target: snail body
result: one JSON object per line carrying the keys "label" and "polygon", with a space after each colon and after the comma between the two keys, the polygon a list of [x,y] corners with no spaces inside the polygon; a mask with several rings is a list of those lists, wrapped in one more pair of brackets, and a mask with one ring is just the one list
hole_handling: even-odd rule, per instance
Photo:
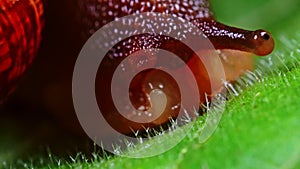
{"label": "snail body", "polygon": [[0,79],[1,83],[0,94],[0,100],[5,98],[8,94],[12,92],[15,87],[18,80],[27,68],[32,62],[37,53],[38,49],[41,39],[41,35],[43,24],[43,5],[41,0],[1,0],[0,5]]}
{"label": "snail body", "polygon": [[[192,23],[204,33],[216,49],[220,51],[220,57],[224,65],[227,81],[235,81],[245,70],[251,70],[253,66],[251,55],[267,55],[273,50],[274,44],[272,37],[268,32],[263,30],[249,31],[228,26],[216,21],[210,9],[209,0],[152,1],[106,0],[77,0],[78,6],[74,7],[74,2],[70,0],[62,1],[49,1],[49,7],[44,7],[49,16],[46,21],[52,25],[59,24],[53,29],[47,29],[48,41],[45,37],[45,43],[50,47],[43,50],[45,62],[41,72],[38,78],[44,77],[45,84],[42,88],[33,83],[28,85],[31,89],[33,85],[40,90],[28,105],[38,102],[62,119],[62,123],[75,132],[82,134],[82,130],[78,124],[74,111],[72,103],[71,79],[74,63],[81,46],[91,35],[104,25],[124,16],[146,12],[164,13],[180,17]],[[103,109],[103,114],[112,127],[118,131],[125,134],[132,133],[132,131],[142,130],[146,127],[157,127],[165,124],[172,118],[177,116],[180,106],[174,106],[181,101],[181,96],[177,85],[173,78],[161,71],[153,70],[143,71],[135,76],[129,87],[129,98],[134,108],[139,109],[143,112],[160,110],[166,105],[162,115],[152,122],[145,116],[136,117],[139,119],[144,119],[145,123],[136,123],[121,116],[113,107],[110,90],[110,81],[117,66],[129,56],[143,49],[158,48],[164,49],[181,57],[187,65],[191,68],[199,87],[200,104],[205,103],[205,94],[213,95],[219,91],[211,91],[210,83],[206,77],[207,73],[203,65],[190,50],[179,42],[166,36],[148,35],[141,35],[126,39],[126,45],[122,44],[124,40],[117,44],[108,53],[105,61],[107,64],[99,68],[95,83],[96,87],[96,95],[99,107]],[[41,38],[41,33],[43,25],[43,5],[41,0],[5,0],[0,2],[0,78],[1,82],[0,95],[0,100],[12,91],[18,79],[32,61],[37,52]],[[128,60],[132,68],[144,57],[138,55]],[[145,55],[145,58],[152,64],[160,64],[155,57]],[[179,74],[185,75],[184,71],[175,66],[174,70]],[[56,6],[60,6],[61,18],[57,18],[57,11]],[[71,21],[73,16],[78,16],[77,23]],[[197,89],[191,89],[191,94],[197,94]],[[53,84],[49,83],[50,79],[55,79]],[[146,84],[152,83],[152,88]],[[162,90],[165,96],[159,94]],[[59,69],[54,70],[52,65]],[[167,60],[166,63],[173,64]],[[26,97],[24,100],[31,100]],[[31,92],[26,94],[31,96]],[[169,111],[173,107],[174,111]],[[49,10],[50,5],[53,9]]]}
{"label": "snail body", "polygon": [[[210,82],[205,67],[201,61],[195,59],[196,55],[174,39],[156,34],[143,34],[134,37],[130,37],[116,44],[108,53],[106,57],[100,66],[96,79],[96,95],[99,106],[106,120],[114,129],[124,134],[126,134],[146,128],[151,128],[162,125],[168,122],[170,118],[176,118],[181,107],[177,106],[175,110],[173,105],[180,105],[181,101],[180,91],[178,94],[178,87],[172,78],[168,78],[165,74],[156,70],[143,71],[134,78],[129,90],[130,99],[131,103],[126,103],[121,106],[126,108],[126,104],[132,104],[138,111],[134,111],[128,110],[127,118],[121,115],[115,107],[112,96],[110,87],[115,70],[120,63],[127,57],[140,50],[155,48],[165,49],[177,55],[184,60],[194,74],[198,86],[201,103],[206,103],[205,95],[213,96],[221,89],[222,83],[218,84],[220,89],[217,91],[212,91]],[[201,30],[210,41],[216,49],[221,51],[221,59],[224,65],[227,81],[235,81],[245,70],[251,70],[253,65],[251,55],[252,54],[263,56],[271,53],[274,47],[274,42],[270,34],[266,31],[262,30],[250,31],[232,27],[223,24],[216,21],[210,9],[209,0],[153,1],[140,0],[142,1],[110,0],[103,1],[91,0],[79,0],[80,16],[80,22],[82,25],[83,35],[86,39],[103,26],[119,18],[130,15],[148,12],[154,12],[168,14],[182,18],[192,23]],[[156,120],[148,123],[138,123],[128,117],[140,116],[138,118],[147,121],[149,110],[153,110],[153,98],[151,98],[151,89],[149,89],[149,84],[160,84],[169,88],[164,91],[168,95],[164,111]],[[145,61],[153,65],[157,64],[155,57],[147,56],[135,56],[128,67],[135,67],[140,61]],[[116,37],[121,30],[116,30],[114,34]],[[160,87],[152,87],[153,92]],[[191,90],[190,93],[197,93],[197,90]],[[214,76],[219,77],[218,72],[215,72]],[[183,74],[178,67],[178,74]],[[126,72],[123,77],[126,78]],[[161,99],[159,96],[155,98]],[[162,99],[161,102],[166,102]]]}

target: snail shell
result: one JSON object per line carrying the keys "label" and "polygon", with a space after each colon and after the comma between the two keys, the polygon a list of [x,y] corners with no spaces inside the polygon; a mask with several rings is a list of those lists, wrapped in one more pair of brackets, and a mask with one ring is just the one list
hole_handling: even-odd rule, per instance
{"label": "snail shell", "polygon": [[0,3],[0,79],[1,83],[0,92],[0,100],[1,100],[13,91],[19,78],[20,78],[27,68],[32,62],[37,53],[38,49],[41,39],[41,34],[43,25],[43,21],[42,17],[43,13],[43,5],[41,0],[1,0]]}

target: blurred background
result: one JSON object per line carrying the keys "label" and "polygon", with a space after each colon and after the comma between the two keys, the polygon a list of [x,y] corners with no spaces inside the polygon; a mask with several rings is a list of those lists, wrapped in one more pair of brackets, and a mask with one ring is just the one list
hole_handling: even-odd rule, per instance
{"label": "blurred background", "polygon": [[[77,39],[81,33],[75,20],[74,13],[76,13],[76,9],[72,0],[50,0],[45,3],[45,16],[46,24],[44,28],[43,37],[39,53],[32,65],[22,79],[17,89],[6,101],[0,108],[0,162],[5,161],[13,161],[43,156],[47,156],[49,149],[53,155],[60,157],[68,157],[80,151],[88,153],[94,149],[94,146],[83,132],[79,125],[74,112],[72,102],[71,83],[73,68],[75,62],[78,54],[84,42]],[[271,32],[275,38],[280,36],[281,32],[286,32],[294,33],[289,28],[290,24],[289,19],[300,15],[300,0],[267,0],[263,1],[259,0],[246,1],[236,0],[211,0],[213,10],[217,19],[226,24],[252,30],[259,29],[265,29]],[[292,24],[294,24],[300,27],[300,21]]]}

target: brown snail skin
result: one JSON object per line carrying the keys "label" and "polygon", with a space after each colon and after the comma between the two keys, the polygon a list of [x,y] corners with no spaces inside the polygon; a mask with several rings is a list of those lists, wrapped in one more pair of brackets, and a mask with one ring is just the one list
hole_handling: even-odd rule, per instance
{"label": "brown snail skin", "polygon": [[[96,31],[104,25],[116,18],[139,12],[155,11],[177,15],[193,23],[204,32],[217,50],[220,50],[220,57],[224,65],[227,81],[234,81],[247,70],[253,70],[252,54],[266,55],[272,51],[274,46],[274,42],[271,35],[266,31],[261,30],[255,31],[249,31],[224,25],[216,21],[210,9],[209,1],[199,0],[194,0],[168,1],[155,1],[103,0],[77,0],[77,7],[75,2],[71,0],[51,0],[44,4],[46,25],[44,31],[46,32],[41,50],[40,57],[36,59],[36,64],[33,65],[33,74],[21,93],[20,99],[27,105],[39,105],[52,115],[75,134],[83,135],[84,132],[80,126],[76,117],[72,102],[72,75],[76,59],[81,48],[86,40]],[[185,55],[190,59],[185,60],[187,64],[192,70],[202,91],[198,94],[204,98],[204,92],[210,90],[210,84],[202,78],[206,73],[201,62],[199,62],[193,57],[193,53],[186,50],[177,50],[182,48],[181,44],[170,40],[164,41],[161,39],[158,41],[151,41],[156,45],[173,53],[179,56]],[[150,101],[144,98],[144,102],[139,102],[139,93],[144,97],[150,92],[142,83],[153,80],[155,84],[161,77],[171,82],[166,85],[169,91],[177,91],[177,87],[170,77],[162,73],[158,73],[154,71],[148,71],[136,76],[129,89],[132,94],[130,99],[134,106],[139,108],[140,104],[151,105]],[[110,111],[111,104],[107,104],[105,109],[109,109],[104,114],[113,127],[122,133],[128,134],[133,131],[127,126],[133,126],[134,130],[143,130],[141,124],[133,123],[129,122],[125,119],[118,119],[118,112]],[[177,112],[172,113],[165,111],[164,116],[153,123],[143,124],[145,126],[153,127],[161,125],[168,121],[169,115],[176,117]],[[96,83],[96,91],[98,102],[102,98],[106,98],[101,92],[102,87],[109,84],[103,82],[100,76],[97,76]],[[122,53],[124,58],[128,55],[140,49],[140,48],[123,49],[125,47],[117,43],[116,48],[120,47],[118,54]],[[166,88],[166,94],[172,97],[167,98],[173,103],[178,102],[178,92],[169,93]],[[113,71],[113,66],[107,64],[107,69],[108,73],[104,73],[104,77],[110,77],[109,71]],[[116,58],[108,60],[115,64]],[[17,3],[23,2],[32,2],[27,0],[21,0]],[[0,30],[0,39],[3,38]],[[154,74],[159,76],[155,79]],[[0,43],[0,48],[4,47]],[[0,56],[0,66],[2,61]],[[32,93],[32,88],[36,91]],[[38,33],[40,29],[36,29]],[[131,61],[134,63],[135,59]]]}
{"label": "brown snail skin", "polygon": [[0,81],[1,85],[0,90],[0,101],[13,91],[19,78],[21,77],[27,68],[32,62],[37,53],[40,43],[41,39],[41,35],[43,24],[43,3],[39,0],[1,0],[0,3]]}
{"label": "brown snail skin", "polygon": [[[251,53],[261,56],[267,55],[272,52],[274,45],[274,40],[269,32],[262,30],[250,31],[232,27],[220,23],[215,20],[211,11],[209,1],[205,0],[184,0],[162,1],[146,1],[142,0],[138,1],[114,0],[115,1],[79,0],[80,14],[84,34],[86,39],[101,27],[117,18],[133,14],[147,12],[158,12],[175,15],[191,22],[199,28],[208,38],[216,49],[220,51],[221,60],[223,62],[226,75],[228,81],[235,81],[245,70],[251,70],[253,66]],[[188,58],[186,63],[192,70],[197,81],[201,102],[204,103],[204,94],[213,95],[215,91],[211,91],[209,79],[207,78],[207,72],[201,63],[195,58],[194,54],[175,41],[155,35],[140,35],[126,42],[119,42],[108,54],[108,58],[103,65],[106,68],[99,68],[96,80],[96,95],[99,106],[105,118],[114,129],[124,134],[139,130],[143,130],[143,127],[153,127],[167,123],[170,117],[176,118],[177,112],[172,112],[170,107],[166,106],[165,111],[158,119],[149,123],[137,123],[123,117],[118,112],[115,108],[111,98],[109,87],[113,73],[116,68],[115,64],[121,63],[122,59],[139,50],[147,48],[161,48],[172,52],[183,58]],[[151,99],[149,95],[151,91],[147,89],[147,84],[151,82],[156,83],[159,76],[165,76],[158,72],[154,73],[154,69],[152,73],[151,71],[144,72],[137,78],[132,80],[137,82],[132,82],[135,87],[129,89],[131,102],[136,108],[142,105],[146,113],[151,107]],[[177,89],[175,82],[171,80],[170,82],[162,82],[172,90],[166,91],[166,95],[172,95],[167,102],[173,105],[180,102],[180,92],[177,97],[174,93]],[[147,39],[148,42],[156,42],[151,45],[147,43],[138,44],[133,41],[139,39]],[[125,47],[130,45],[130,49]]]}

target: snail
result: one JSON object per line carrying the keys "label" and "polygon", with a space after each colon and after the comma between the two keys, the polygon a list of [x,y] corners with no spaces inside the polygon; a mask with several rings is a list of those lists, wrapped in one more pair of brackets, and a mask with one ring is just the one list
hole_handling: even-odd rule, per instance
{"label": "snail", "polygon": [[[154,69],[143,71],[138,74],[132,79],[129,89],[129,95],[131,103],[137,111],[128,110],[126,118],[120,114],[114,104],[110,88],[114,72],[118,65],[130,55],[140,50],[151,48],[162,48],[176,54],[183,59],[186,59],[185,63],[192,69],[198,85],[201,102],[205,102],[204,94],[215,95],[210,90],[210,82],[205,78],[207,74],[201,62],[197,61],[191,52],[176,40],[166,37],[158,35],[150,35],[143,34],[122,41],[115,45],[101,64],[96,79],[96,95],[98,104],[106,120],[116,131],[126,134],[149,128],[154,128],[168,123],[170,117],[175,119],[181,106],[173,107],[181,103],[181,99],[180,91],[174,79],[161,71]],[[119,18],[129,15],[147,12],[157,12],[174,15],[182,18],[192,23],[202,31],[220,53],[220,57],[224,66],[227,81],[234,81],[247,70],[252,70],[253,64],[251,54],[262,56],[270,54],[274,47],[274,41],[270,33],[264,30],[249,31],[225,25],[215,20],[208,0],[194,0],[152,1],[140,0],[142,1],[110,0],[105,1],[91,0],[79,0],[80,13],[83,35],[86,39],[103,26]],[[162,105],[165,106],[161,115],[156,119],[148,123],[138,123],[130,118],[137,116],[137,118],[147,121],[149,111],[154,111],[151,115],[155,115],[155,110],[160,109]],[[157,64],[155,57],[135,55],[131,61],[133,66],[137,65],[139,61],[146,61],[150,64]],[[165,93],[166,97],[160,95],[156,93],[158,89]],[[124,103],[123,107],[130,103]],[[163,88],[159,88],[159,85],[164,86]]]}
{"label": "snail", "polygon": [[[46,47],[40,52],[45,55],[41,72],[36,78],[44,77],[45,84],[42,88],[34,83],[27,85],[31,88],[35,85],[35,89],[41,92],[27,93],[25,98],[31,105],[40,103],[59,118],[66,125],[73,131],[82,134],[82,130],[79,126],[73,109],[71,91],[71,79],[74,63],[81,46],[91,35],[104,25],[124,16],[145,12],[155,12],[175,15],[192,23],[204,33],[218,51],[225,70],[226,80],[234,81],[247,70],[253,70],[252,54],[262,56],[270,54],[274,47],[274,41],[270,33],[264,30],[249,31],[224,25],[215,20],[208,0],[153,1],[105,0],[77,0],[77,6],[70,0],[62,1],[49,1],[47,7],[45,3],[45,12],[47,13],[46,22],[59,25],[52,30],[48,28],[44,42]],[[144,130],[145,126],[152,128],[168,125],[169,119],[177,116],[179,107],[175,106],[181,101],[181,97],[178,85],[173,77],[161,71],[153,69],[142,71],[133,78],[129,86],[129,98],[133,106],[142,112],[164,110],[162,115],[153,121],[141,124],[134,122],[123,117],[113,108],[113,102],[106,96],[111,96],[109,80],[115,68],[122,60],[144,48],[161,48],[169,51],[185,59],[185,63],[191,68],[196,79],[199,90],[200,100],[204,103],[205,94],[215,95],[210,92],[210,85],[207,79],[202,78],[206,73],[201,62],[197,61],[191,51],[179,42],[164,36],[157,39],[155,35],[151,36],[142,35],[133,37],[127,45],[132,46],[128,49],[122,42],[115,45],[106,56],[107,65],[99,68],[95,82],[97,102],[107,120],[115,130],[127,135],[131,135],[133,131]],[[37,52],[41,38],[41,33],[43,25],[43,5],[41,0],[5,0],[0,2],[0,77],[1,81],[0,98],[4,97],[13,90],[17,80],[32,61]],[[134,59],[129,59],[133,66],[143,58],[137,55]],[[50,78],[57,79],[58,84],[48,84]],[[147,46],[140,38],[144,38],[149,42],[154,46]],[[156,60],[146,56],[151,64],[157,64]],[[180,67],[175,66],[175,70],[182,74]],[[57,18],[57,7],[61,14],[61,18]],[[139,116],[146,121],[150,121],[144,116]],[[176,109],[170,112],[170,106]],[[67,44],[62,49],[58,46]],[[148,85],[151,81],[153,89]],[[119,60],[115,57],[108,57],[118,55]],[[32,100],[31,95],[37,97]],[[75,17],[77,22],[72,22]],[[137,41],[142,42],[137,46]],[[56,68],[52,70],[54,63]],[[46,72],[56,72],[51,74]],[[161,95],[162,91],[166,95]]]}
{"label": "snail", "polygon": [[37,53],[40,43],[41,39],[41,35],[43,24],[43,3],[39,0],[2,0],[0,3],[0,79],[1,83],[0,92],[0,100],[2,100],[13,91],[17,84],[18,80],[24,73],[27,68],[32,62]]}

